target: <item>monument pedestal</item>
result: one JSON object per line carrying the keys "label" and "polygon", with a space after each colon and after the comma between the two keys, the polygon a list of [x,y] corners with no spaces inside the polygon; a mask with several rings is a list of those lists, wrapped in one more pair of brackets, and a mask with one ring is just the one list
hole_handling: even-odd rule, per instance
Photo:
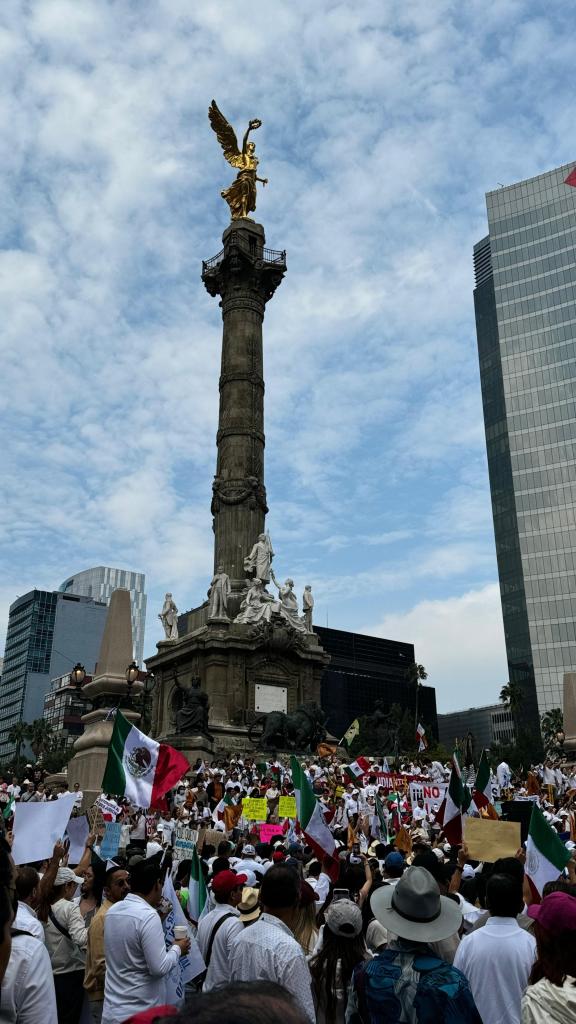
{"label": "monument pedestal", "polygon": [[[148,670],[154,673],[156,680],[152,718],[152,734],[175,746],[179,738],[179,749],[186,751],[183,745],[196,737],[176,734],[176,716],[183,702],[184,692],[190,689],[192,678],[200,679],[201,689],[207,693],[210,706],[209,730],[212,736],[215,757],[226,751],[248,753],[251,749],[249,730],[259,716],[270,711],[293,712],[300,704],[313,703],[320,704],[320,679],[330,659],[320,644],[316,634],[296,631],[281,617],[273,617],[271,622],[264,622],[255,627],[233,622],[224,628],[211,622],[172,643],[158,643],[158,653],[146,662]],[[195,756],[206,756],[200,750]]]}

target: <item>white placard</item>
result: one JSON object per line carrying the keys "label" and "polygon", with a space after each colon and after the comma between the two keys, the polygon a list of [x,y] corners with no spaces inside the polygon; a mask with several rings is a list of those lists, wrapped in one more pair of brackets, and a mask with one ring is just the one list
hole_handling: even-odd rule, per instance
{"label": "white placard", "polygon": [[71,818],[68,823],[66,832],[70,840],[69,857],[68,864],[74,866],[78,864],[83,855],[86,841],[90,831],[89,824],[86,815],[82,815],[81,817]]}
{"label": "white placard", "polygon": [[425,809],[428,814],[432,813],[433,807],[441,804],[446,794],[447,789],[447,785],[443,783],[425,782],[411,782],[409,786],[409,791],[410,801],[414,809],[419,799],[423,800]]}
{"label": "white placard", "polygon": [[266,713],[274,711],[287,712],[287,687],[261,684],[255,684],[255,711],[261,713]]}
{"label": "white placard", "polygon": [[55,801],[17,803],[14,806],[13,840],[12,855],[16,865],[39,861],[51,857],[56,841],[63,838],[76,800],[76,793],[70,793]]}

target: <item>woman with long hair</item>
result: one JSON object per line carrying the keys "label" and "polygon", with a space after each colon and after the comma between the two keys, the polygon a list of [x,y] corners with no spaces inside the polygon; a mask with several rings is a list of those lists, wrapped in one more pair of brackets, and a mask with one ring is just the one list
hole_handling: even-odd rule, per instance
{"label": "woman with long hair", "polygon": [[84,986],[85,958],[88,932],[79,908],[74,899],[77,886],[85,881],[69,868],[60,866],[60,861],[66,852],[63,846],[57,842],[47,870],[40,882],[37,916],[44,926],[45,943],[50,957],[55,986],[58,1024],[79,1024],[84,1001]]}
{"label": "woman with long hair", "polygon": [[537,955],[522,1002],[522,1024],[568,1024],[576,1019],[576,897],[564,892],[556,891],[544,897],[540,904],[532,904],[528,909],[528,915],[535,920],[534,933],[537,945]]}
{"label": "woman with long hair", "polygon": [[318,936],[318,929],[316,919],[316,911],[318,895],[306,881],[300,881],[300,897],[297,909],[296,921],[293,927],[293,932],[296,939],[300,944],[306,956],[310,955],[314,950]]}
{"label": "woman with long hair", "polygon": [[344,1024],[348,988],[355,966],[370,956],[367,950],[362,933],[362,914],[359,907],[351,900],[343,899],[331,903],[326,910],[321,944],[310,961],[310,971],[312,976],[317,1008],[317,1024]]}
{"label": "woman with long hair", "polygon": [[81,874],[83,874],[83,880],[80,891],[80,896],[74,901],[78,906],[87,929],[101,904],[103,892],[105,872],[105,865],[103,862],[99,867],[95,868],[91,863]]}

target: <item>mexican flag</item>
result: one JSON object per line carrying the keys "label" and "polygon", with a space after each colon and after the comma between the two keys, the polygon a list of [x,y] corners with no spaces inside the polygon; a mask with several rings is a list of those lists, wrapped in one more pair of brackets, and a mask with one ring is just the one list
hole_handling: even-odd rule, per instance
{"label": "mexican flag", "polygon": [[166,792],[175,786],[190,768],[189,762],[182,753],[169,746],[157,742],[140,731],[117,710],[102,785],[103,792],[128,799],[136,806],[145,809],[157,807]]}
{"label": "mexican flag", "polygon": [[427,749],[428,745],[428,742],[426,738],[425,729],[419,722],[416,731],[416,741],[418,745],[418,752],[421,752]]}
{"label": "mexican flag", "polygon": [[354,781],[360,778],[369,771],[371,766],[369,761],[365,758],[359,757],[349,765],[344,767],[345,771],[352,780]]}
{"label": "mexican flag", "polygon": [[2,812],[2,816],[4,820],[8,820],[13,812],[15,801],[13,794],[12,794],[8,803]]}
{"label": "mexican flag", "polygon": [[525,870],[531,886],[541,898],[543,888],[546,882],[557,880],[571,858],[571,854],[566,848],[560,838],[550,826],[538,806],[534,803],[532,811],[526,847],[526,857]]}
{"label": "mexican flag", "polygon": [[376,793],[375,800],[375,807],[384,843],[389,843],[388,822],[385,816],[384,809],[382,802],[378,795]]}
{"label": "mexican flag", "polygon": [[481,756],[474,786],[472,797],[478,810],[493,804],[492,789],[490,777],[490,769],[485,749],[483,750]]}
{"label": "mexican flag", "polygon": [[[456,755],[453,753],[452,764],[452,769],[447,793],[441,809],[443,830],[447,841],[452,845],[460,845],[462,841],[462,816],[463,804],[467,802],[466,810],[470,802],[468,788],[464,785],[459,764]],[[439,811],[438,820],[440,815]]]}
{"label": "mexican flag", "polygon": [[192,852],[191,863],[190,878],[188,887],[189,893],[188,912],[192,921],[196,923],[200,920],[207,903],[207,892],[206,885],[196,846],[195,845]]}
{"label": "mexican flag", "polygon": [[355,737],[359,735],[360,729],[359,720],[355,719],[348,728],[341,740],[341,745],[346,745],[344,746],[349,747]]}
{"label": "mexican flag", "polygon": [[310,783],[297,759],[292,754],[291,759],[292,780],[294,785],[297,813],[297,818],[307,843],[311,846],[321,863],[326,858],[332,858],[332,863],[328,871],[333,881],[337,880],[339,872],[339,865],[335,853],[336,848],[334,838],[325,820],[322,807],[315,797]]}

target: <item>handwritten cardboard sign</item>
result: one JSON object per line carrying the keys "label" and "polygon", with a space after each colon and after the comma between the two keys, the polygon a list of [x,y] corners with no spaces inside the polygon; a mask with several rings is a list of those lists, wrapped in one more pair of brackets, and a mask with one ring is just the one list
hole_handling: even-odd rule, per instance
{"label": "handwritten cardboard sign", "polygon": [[275,824],[262,824],[259,829],[261,842],[268,843],[277,835],[283,836],[283,831],[282,826]]}
{"label": "handwritten cardboard sign", "polygon": [[295,819],[297,815],[296,804],[296,800],[294,796],[279,796],[278,816],[281,817],[291,818]]}
{"label": "handwritten cardboard sign", "polygon": [[267,817],[268,808],[266,798],[245,798],[242,805],[243,809],[243,814],[246,819],[265,822]]}

